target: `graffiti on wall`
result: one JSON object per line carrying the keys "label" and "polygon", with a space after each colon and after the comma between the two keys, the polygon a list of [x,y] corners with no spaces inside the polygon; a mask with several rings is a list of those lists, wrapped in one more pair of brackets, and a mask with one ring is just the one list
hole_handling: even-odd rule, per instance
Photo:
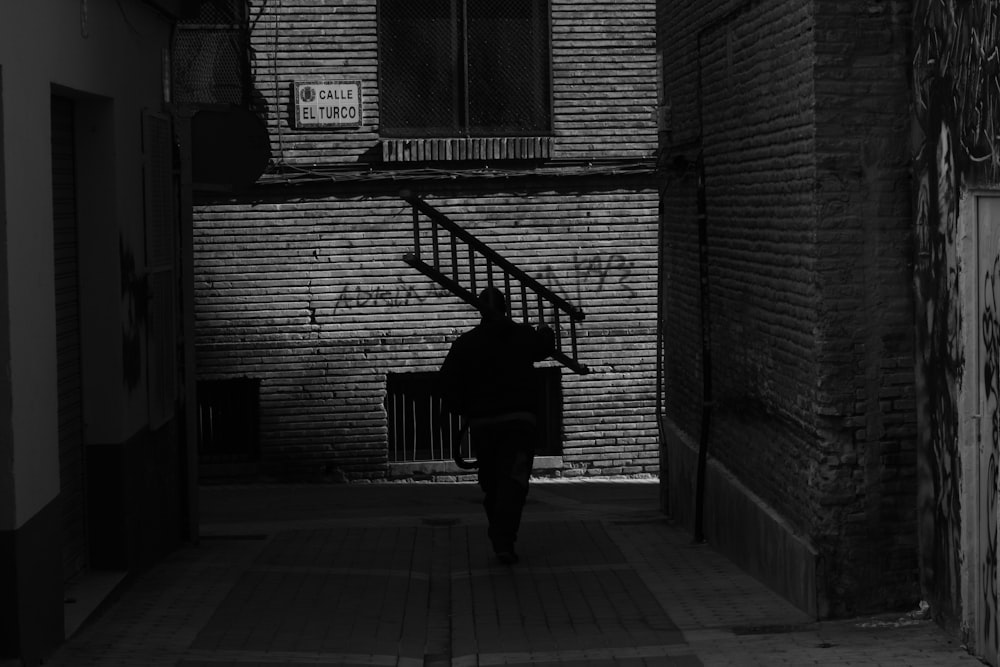
{"label": "graffiti on wall", "polygon": [[134,390],[138,385],[142,374],[142,338],[147,312],[147,291],[146,278],[138,276],[135,254],[127,244],[124,238],[119,236],[120,281],[121,297],[124,320],[121,325],[122,335],[122,363],[123,381],[130,390]]}
{"label": "graffiti on wall", "polygon": [[[920,479],[918,504],[922,587],[940,622],[957,627],[962,616],[960,563],[964,561],[992,581],[996,576],[996,536],[984,553],[964,554],[962,548],[962,481],[960,477],[958,393],[961,387],[964,359],[960,344],[959,266],[956,239],[961,187],[971,174],[995,182],[1000,174],[1000,151],[995,141],[1000,132],[1000,19],[995,0],[916,0],[913,7],[914,25],[913,87],[915,116],[923,135],[923,144],[915,157],[916,205],[916,250],[915,275],[918,355],[917,380]],[[990,401],[997,400],[996,307],[991,295],[981,340],[988,356],[983,369]],[[997,645],[996,591],[984,591],[989,612],[978,618],[973,638],[978,645]],[[995,267],[983,287],[992,288],[996,277]],[[966,509],[964,520],[976,521],[975,510]]]}
{"label": "graffiti on wall", "polygon": [[637,296],[633,283],[635,263],[620,253],[600,253],[588,254],[576,250],[570,269],[557,269],[551,265],[546,265],[538,275],[538,280],[555,292],[582,303],[584,296],[598,294],[606,290],[617,290],[630,299]]}
{"label": "graffiti on wall", "polygon": [[430,293],[422,289],[417,284],[404,282],[401,278],[397,278],[398,285],[394,286],[378,285],[345,285],[339,288],[332,301],[331,310],[334,315],[340,310],[346,310],[358,308],[397,308],[425,302],[430,297]]}
{"label": "graffiti on wall", "polygon": [[957,392],[964,362],[960,341],[960,302],[956,236],[958,201],[952,148],[948,126],[938,122],[936,130],[926,136],[925,150],[931,157],[923,162],[918,181],[916,219],[916,276],[918,367],[918,414],[921,422],[918,463],[921,477],[919,501],[922,541],[921,578],[935,608],[955,611],[959,601],[953,597],[960,580],[961,515]]}
{"label": "graffiti on wall", "polygon": [[[601,253],[587,254],[577,251],[569,268],[557,269],[551,265],[545,266],[535,277],[544,285],[556,293],[581,302],[583,296],[614,290],[629,298],[638,296],[633,285],[635,277],[635,262],[618,253],[605,254]],[[442,289],[427,291],[422,284],[397,278],[397,285],[379,285],[353,284],[340,286],[334,294],[330,303],[330,313],[335,315],[338,311],[364,308],[397,308],[420,304],[435,296],[448,296],[448,292]]]}
{"label": "graffiti on wall", "polygon": [[982,317],[982,343],[984,351],[983,368],[983,387],[985,395],[984,420],[989,414],[991,437],[984,445],[988,448],[983,454],[986,460],[985,471],[980,472],[986,490],[985,497],[978,500],[983,506],[978,518],[987,537],[981,541],[978,567],[980,579],[983,583],[980,590],[983,613],[982,624],[982,644],[992,646],[995,655],[1000,644],[997,630],[1000,595],[997,588],[998,556],[998,542],[997,527],[998,523],[997,490],[1000,479],[997,474],[1000,461],[1000,303],[997,298],[1000,287],[1000,253],[994,260],[992,268],[985,273],[983,289],[984,301]]}

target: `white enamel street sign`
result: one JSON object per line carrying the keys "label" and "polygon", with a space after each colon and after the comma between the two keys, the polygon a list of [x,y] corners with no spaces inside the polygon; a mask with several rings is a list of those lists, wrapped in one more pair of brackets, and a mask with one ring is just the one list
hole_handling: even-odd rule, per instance
{"label": "white enamel street sign", "polygon": [[362,93],[360,81],[326,81],[324,82],[297,82],[293,84],[295,119],[295,128],[362,127]]}

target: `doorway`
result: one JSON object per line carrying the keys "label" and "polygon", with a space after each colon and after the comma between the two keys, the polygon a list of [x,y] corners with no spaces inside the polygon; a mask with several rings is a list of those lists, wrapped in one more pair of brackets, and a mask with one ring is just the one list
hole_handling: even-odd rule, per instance
{"label": "doorway", "polygon": [[1000,463],[1000,196],[979,195],[975,197],[977,256],[976,260],[977,302],[977,356],[976,373],[978,428],[972,463],[975,472],[969,486],[974,498],[970,515],[973,556],[971,560],[973,600],[968,601],[974,613],[976,652],[991,665],[1000,664],[1000,597],[998,593],[998,528],[1000,521],[998,514],[998,467]]}
{"label": "doorway", "polygon": [[77,197],[77,175],[75,117],[75,102],[70,98],[53,94],[51,98],[52,191],[58,385],[58,425],[60,476],[60,497],[63,531],[63,581],[69,581],[88,566],[88,548],[85,499],[86,495],[83,425],[79,277],[79,247]]}

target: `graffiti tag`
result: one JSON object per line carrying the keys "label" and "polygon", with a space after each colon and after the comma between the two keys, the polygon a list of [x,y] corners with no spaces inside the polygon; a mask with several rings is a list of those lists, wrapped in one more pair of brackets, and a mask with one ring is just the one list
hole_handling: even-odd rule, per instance
{"label": "graffiti tag", "polygon": [[584,295],[597,293],[607,290],[621,290],[631,299],[637,294],[631,285],[635,263],[621,254],[596,254],[588,257],[577,251],[573,257],[573,268],[566,270],[557,270],[551,265],[546,266],[539,274],[539,280],[551,290],[581,301]]}

